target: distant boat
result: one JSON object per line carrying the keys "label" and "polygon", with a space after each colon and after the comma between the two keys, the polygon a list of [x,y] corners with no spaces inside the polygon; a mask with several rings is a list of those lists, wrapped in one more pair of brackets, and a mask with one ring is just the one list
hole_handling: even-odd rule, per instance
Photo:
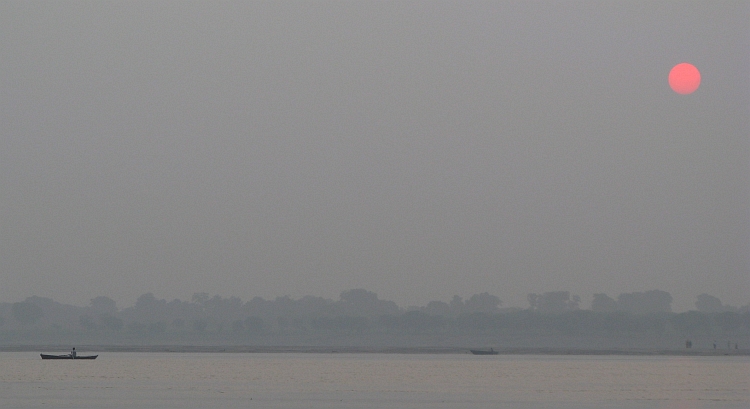
{"label": "distant boat", "polygon": [[490,348],[490,350],[480,350],[470,349],[470,352],[474,355],[495,355],[499,354],[499,351],[494,351],[494,349]]}
{"label": "distant boat", "polygon": [[96,359],[99,355],[83,356],[76,356],[75,358],[71,355],[70,354],[60,355],[56,355],[40,354],[42,359],[44,360],[49,359],[73,359],[77,360],[84,359],[91,360]]}

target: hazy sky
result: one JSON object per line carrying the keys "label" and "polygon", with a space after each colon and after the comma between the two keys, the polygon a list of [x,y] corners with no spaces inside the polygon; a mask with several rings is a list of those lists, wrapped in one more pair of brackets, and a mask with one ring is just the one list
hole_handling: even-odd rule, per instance
{"label": "hazy sky", "polygon": [[[41,2],[0,2],[0,301],[13,302],[35,295],[84,306],[95,296],[108,295],[125,308],[146,291],[167,299],[189,299],[195,291],[243,298],[312,295],[337,299],[342,289],[365,288],[404,307],[487,291],[500,297],[506,306],[525,306],[528,292],[567,290],[582,297],[587,309],[593,292],[610,294],[661,289],[673,294],[675,311],[692,308],[696,295],[707,292],[734,306],[750,303],[750,2],[733,2],[337,2]],[[681,96],[670,90],[666,78],[672,66],[686,60],[702,71],[702,85],[693,95]]]}

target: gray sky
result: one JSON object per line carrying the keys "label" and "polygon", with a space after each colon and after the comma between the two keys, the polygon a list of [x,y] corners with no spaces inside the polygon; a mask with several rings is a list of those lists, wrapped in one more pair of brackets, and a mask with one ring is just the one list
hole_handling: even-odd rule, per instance
{"label": "gray sky", "polygon": [[[147,291],[159,297],[188,299],[195,291],[243,298],[312,295],[336,298],[343,289],[365,288],[404,307],[487,291],[511,306],[526,306],[526,293],[565,290],[581,295],[587,308],[592,295],[661,289],[673,294],[675,310],[692,308],[696,295],[706,292],[734,305],[750,303],[750,3],[744,2],[347,2],[6,2],[0,7],[0,301],[19,301],[33,294],[83,306],[94,296],[109,295],[123,308]],[[671,91],[666,78],[673,64],[688,61],[702,72],[701,88],[684,97]]]}

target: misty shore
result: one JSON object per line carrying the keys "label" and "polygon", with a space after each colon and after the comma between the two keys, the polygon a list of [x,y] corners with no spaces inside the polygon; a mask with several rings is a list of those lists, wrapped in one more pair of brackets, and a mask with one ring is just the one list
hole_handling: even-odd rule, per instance
{"label": "misty shore", "polygon": [[[311,353],[316,354],[343,353],[406,354],[471,354],[470,348],[462,347],[382,347],[342,346],[338,347],[324,346],[317,347],[313,346],[199,346],[177,345],[129,346],[111,345],[81,345],[76,348],[82,352],[131,352],[154,353],[158,352],[187,353]],[[750,356],[750,349],[593,349],[561,348],[493,348],[501,355],[619,355],[642,356]],[[0,352],[68,352],[71,347],[56,345],[7,345],[0,347]],[[472,349],[488,349],[480,346]]]}

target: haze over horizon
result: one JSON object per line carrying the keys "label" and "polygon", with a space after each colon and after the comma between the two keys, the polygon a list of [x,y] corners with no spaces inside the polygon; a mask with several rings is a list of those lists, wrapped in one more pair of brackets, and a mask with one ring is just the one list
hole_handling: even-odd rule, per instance
{"label": "haze over horizon", "polygon": [[[750,6],[747,2],[551,3],[505,2],[164,2],[4,2],[0,6],[0,300],[11,303],[36,295],[79,306],[102,294],[126,308],[147,291],[159,298],[186,300],[196,291],[240,298],[313,295],[334,299],[345,289],[364,288],[403,307],[486,292],[499,296],[504,306],[525,307],[527,294],[563,290],[580,296],[587,309],[593,293],[617,294],[658,289],[672,293],[674,311],[692,309],[697,294],[708,293],[735,307],[750,303]],[[701,71],[701,87],[691,95],[676,95],[666,81],[671,67],[682,62],[691,62]]]}

